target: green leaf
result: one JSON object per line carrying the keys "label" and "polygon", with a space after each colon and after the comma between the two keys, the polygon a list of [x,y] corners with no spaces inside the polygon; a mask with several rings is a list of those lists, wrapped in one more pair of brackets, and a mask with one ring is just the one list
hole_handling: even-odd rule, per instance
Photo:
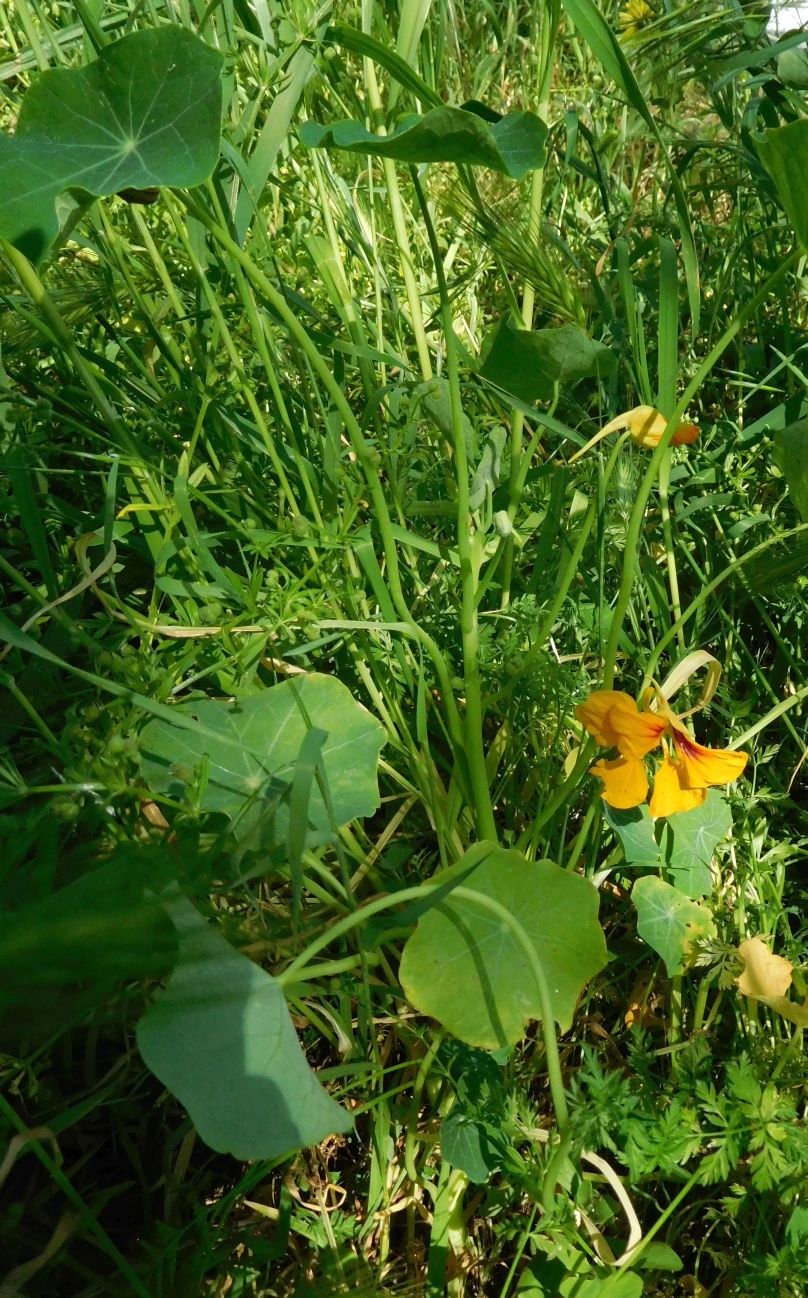
{"label": "green leaf", "polygon": [[473,1183],[484,1183],[501,1167],[504,1140],[498,1129],[490,1123],[472,1118],[462,1111],[453,1111],[440,1124],[441,1153],[448,1163],[464,1172]]}
{"label": "green leaf", "polygon": [[723,840],[732,828],[732,815],[723,794],[711,788],[703,805],[669,817],[662,832],[661,847],[669,880],[676,888],[692,898],[698,898],[710,893],[712,886],[710,866],[716,846]]}
{"label": "green leaf", "polygon": [[808,522],[808,419],[801,419],[774,432],[775,452],[774,458],[785,477],[791,498],[803,522]]}
{"label": "green leaf", "polygon": [[137,1045],[147,1066],[186,1109],[202,1140],[213,1149],[246,1160],[278,1158],[304,1146],[316,1144],[332,1133],[350,1131],[353,1119],[323,1090],[302,1053],[279,983],[231,947],[183,897],[165,905],[179,937],[179,961],[163,993],[153,1002],[137,1026]]}
{"label": "green leaf", "polygon": [[126,189],[146,189],[157,186],[189,187],[202,183],[212,172],[219,156],[222,101],[221,74],[224,57],[180,26],[170,25],[130,35],[105,47],[95,62],[81,69],[51,69],[40,74],[26,94],[13,137],[0,133],[0,171],[4,179],[0,193],[0,236],[12,242],[32,260],[40,261],[59,232],[56,201],[66,189],[99,198]]}
{"label": "green leaf", "polygon": [[397,129],[385,136],[368,132],[362,123],[349,119],[326,125],[311,122],[303,123],[299,132],[301,140],[307,147],[329,148],[390,158],[396,161],[413,164],[443,162],[484,166],[517,180],[543,164],[547,128],[533,113],[513,111],[495,122],[486,121],[476,112],[454,107],[433,108],[422,116],[408,115]]}
{"label": "green leaf", "polygon": [[502,320],[479,373],[486,379],[525,402],[552,399],[556,384],[572,384],[584,378],[611,373],[616,363],[615,354],[606,346],[591,339],[584,331],[571,324],[539,330],[518,329],[507,317]]}
{"label": "green leaf", "polygon": [[638,867],[658,867],[661,863],[660,850],[654,837],[653,822],[646,804],[627,810],[620,810],[610,807],[608,803],[601,801],[604,818],[617,836],[623,848],[626,864]]}
{"label": "green leaf", "polygon": [[759,156],[772,178],[785,211],[803,249],[808,249],[808,119],[802,118],[783,126],[768,129],[754,140]]}
{"label": "green leaf", "polygon": [[695,939],[715,936],[715,930],[711,914],[707,908],[691,900],[678,890],[655,876],[645,876],[636,881],[632,890],[632,899],[637,910],[637,933],[664,961],[668,975],[673,976],[683,971],[692,943]]}
{"label": "green leaf", "polygon": [[[346,687],[330,676],[315,673],[299,676],[233,703],[205,699],[177,706],[184,722],[194,718],[200,725],[200,732],[155,719],[142,731],[140,746],[142,776],[153,792],[182,800],[186,787],[202,774],[199,808],[238,819],[237,832],[245,833],[262,814],[273,818],[273,842],[285,842],[290,830],[290,809],[286,802],[294,791],[297,808],[306,816],[306,845],[330,841],[335,828],[374,812],[379,804],[376,764],[386,736],[380,723],[355,701]],[[308,734],[315,729],[325,732],[326,738],[316,741],[316,763],[328,796],[328,805],[319,781],[295,782],[297,763]],[[301,826],[293,825],[292,848],[299,853]]]}
{"label": "green leaf", "polygon": [[635,1264],[642,1270],[659,1270],[673,1272],[681,1271],[684,1265],[680,1257],[673,1248],[661,1241],[653,1240],[645,1246]]}
{"label": "green leaf", "polygon": [[[513,1044],[523,1036],[526,1021],[541,1018],[541,1002],[530,962],[513,926],[521,927],[546,978],[554,1016],[565,1031],[570,1026],[580,992],[588,980],[606,964],[606,946],[598,918],[598,894],[590,882],[549,862],[529,863],[520,852],[482,843],[473,846],[455,866],[436,875],[436,882],[450,884],[455,877],[458,885],[425,913],[404,948],[400,969],[401,983],[411,1004],[438,1020],[463,1042],[487,1049]],[[493,913],[485,904],[489,900],[505,910],[508,918]]]}

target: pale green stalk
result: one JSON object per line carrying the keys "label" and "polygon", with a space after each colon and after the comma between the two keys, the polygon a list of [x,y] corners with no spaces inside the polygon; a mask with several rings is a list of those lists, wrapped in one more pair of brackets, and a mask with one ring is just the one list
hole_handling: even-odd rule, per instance
{"label": "pale green stalk", "polygon": [[465,746],[479,834],[484,839],[498,840],[486,767],[483,734],[484,716],[479,658],[479,631],[477,615],[477,589],[483,554],[482,544],[474,531],[469,501],[469,469],[465,436],[457,348],[447,286],[438,242],[428,205],[416,173],[412,168],[412,178],[431,248],[439,290],[450,398],[452,435],[457,495],[457,541],[461,582],[461,630],[463,649],[465,707]]}
{"label": "pale green stalk", "polygon": [[[539,0],[539,15],[537,21],[537,40],[539,47],[539,70],[537,100],[535,111],[541,121],[546,122],[549,110],[549,96],[559,12],[556,0]],[[509,518],[514,521],[518,511],[526,470],[523,466],[524,452],[523,441],[524,415],[519,411],[514,411],[511,418],[510,441]],[[527,229],[527,241],[537,243],[541,233],[541,213],[544,189],[545,162],[532,172],[528,210]],[[515,549],[514,537],[508,536],[505,542],[505,548],[501,603],[502,608],[509,606]],[[534,285],[528,279],[523,286],[521,313],[522,323],[526,329],[532,328],[535,303]]]}
{"label": "pale green stalk", "polygon": [[747,320],[756,313],[769,294],[794,267],[800,255],[795,251],[774,272],[729,325],[696,372],[670,417],[663,437],[651,456],[650,462],[638,489],[628,526],[620,585],[604,656],[603,688],[611,688],[614,681],[618,643],[630,601],[639,552],[641,530],[648,499],[658,476],[659,467],[667,450],[674,431],[690,402],[711,370]]}
{"label": "pale green stalk", "polygon": [[[432,379],[433,371],[428,342],[426,336],[420,293],[415,273],[412,252],[395,164],[391,159],[383,158],[381,162],[403,279],[422,377],[426,380]],[[362,58],[366,89],[373,127],[380,134],[386,134],[383,107],[374,64],[369,58]],[[372,11],[368,0],[362,0],[362,30],[370,35],[372,23]]]}

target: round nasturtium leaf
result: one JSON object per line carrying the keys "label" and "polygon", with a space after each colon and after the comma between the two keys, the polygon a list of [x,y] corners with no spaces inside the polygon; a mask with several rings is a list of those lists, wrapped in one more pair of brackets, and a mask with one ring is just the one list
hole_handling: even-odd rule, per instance
{"label": "round nasturtium leaf", "polygon": [[13,137],[0,132],[0,237],[9,240],[35,262],[41,259],[60,230],[55,201],[67,190],[98,197],[129,189],[147,190],[159,186],[186,187],[198,185],[211,175],[220,154],[223,56],[181,27],[171,25],[131,34],[103,48],[97,60],[85,67],[49,69],[38,76],[25,96]]}
{"label": "round nasturtium leaf", "polygon": [[469,890],[504,907],[523,929],[545,974],[554,1016],[563,1031],[570,1027],[578,998],[586,982],[606,964],[606,944],[598,918],[599,894],[589,881],[548,861],[531,863],[519,852],[482,842],[470,849],[456,866],[440,873],[435,881],[462,887],[463,895],[441,893],[442,899],[422,915],[403,952],[400,970],[401,983],[410,1002],[468,1044],[490,1050],[516,1043],[523,1035],[527,1021],[541,1018],[541,1004],[535,977],[525,950],[504,918],[494,915],[469,894]]}
{"label": "round nasturtium leaf", "polygon": [[307,796],[297,811],[310,844],[329,840],[335,828],[374,812],[379,804],[377,765],[386,734],[378,720],[359,704],[341,682],[324,674],[313,673],[291,679],[254,695],[230,701],[203,699],[177,706],[177,726],[157,718],[145,726],[140,739],[141,771],[151,790],[182,801],[187,787],[199,782],[198,805],[203,811],[219,812],[235,820],[247,807],[273,806],[279,840],[288,832],[295,781],[301,761],[306,759],[305,743],[313,737],[317,739],[310,762],[320,775],[307,780]]}

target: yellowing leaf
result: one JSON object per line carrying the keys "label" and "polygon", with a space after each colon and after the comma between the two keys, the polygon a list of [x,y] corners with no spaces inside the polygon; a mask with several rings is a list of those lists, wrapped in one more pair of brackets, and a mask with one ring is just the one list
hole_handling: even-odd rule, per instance
{"label": "yellowing leaf", "polygon": [[792,965],[787,959],[772,953],[760,937],[754,937],[740,944],[738,952],[745,965],[744,970],[737,980],[738,989],[742,994],[762,1003],[799,1027],[808,1026],[808,997],[803,1004],[790,1000],[786,994],[792,983]]}
{"label": "yellowing leaf", "polygon": [[791,984],[792,978],[792,964],[786,959],[772,953],[760,937],[754,937],[741,943],[738,949],[745,966],[737,981],[738,987],[742,994],[759,1000],[765,1000],[769,998],[784,997]]}

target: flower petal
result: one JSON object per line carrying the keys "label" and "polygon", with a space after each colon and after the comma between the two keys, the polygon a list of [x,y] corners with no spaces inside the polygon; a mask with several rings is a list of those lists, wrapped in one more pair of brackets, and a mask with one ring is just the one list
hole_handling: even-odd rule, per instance
{"label": "flower petal", "polygon": [[640,712],[634,699],[622,693],[611,709],[609,718],[611,729],[615,736],[614,744],[623,756],[631,758],[642,758],[660,743],[661,736],[669,729],[669,721],[666,717],[644,710]]}
{"label": "flower petal", "polygon": [[683,423],[678,426],[673,435],[671,441],[671,445],[678,445],[691,444],[695,443],[699,436],[700,431],[698,426],[688,423]]}
{"label": "flower petal", "polygon": [[742,773],[748,760],[748,753],[731,750],[712,749],[698,743],[679,727],[672,727],[675,747],[682,766],[682,783],[685,788],[693,790],[732,782]]}
{"label": "flower petal", "polygon": [[601,759],[590,769],[590,773],[601,779],[605,785],[601,795],[607,803],[616,809],[629,809],[637,806],[644,802],[648,792],[648,780],[644,764],[641,760],[623,757],[611,760]]}
{"label": "flower petal", "polygon": [[611,725],[611,713],[616,704],[621,701],[631,705],[633,701],[628,695],[620,691],[608,690],[597,690],[590,694],[587,700],[576,707],[575,714],[584,727],[602,747],[617,747],[617,735]]}
{"label": "flower petal", "polygon": [[652,795],[649,808],[651,816],[655,818],[664,817],[702,805],[706,798],[706,789],[691,790],[681,784],[682,766],[666,755],[660,765],[655,776]]}

